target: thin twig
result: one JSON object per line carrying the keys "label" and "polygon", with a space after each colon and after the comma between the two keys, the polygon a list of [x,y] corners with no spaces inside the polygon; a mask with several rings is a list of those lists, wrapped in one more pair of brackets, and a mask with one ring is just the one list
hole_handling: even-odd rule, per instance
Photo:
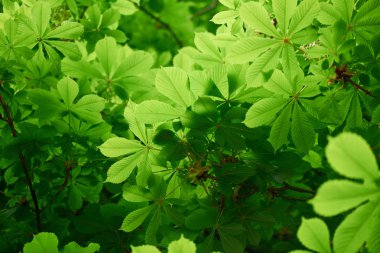
{"label": "thin twig", "polygon": [[215,9],[218,5],[218,0],[213,0],[209,5],[204,8],[193,14],[192,18],[191,18],[192,20],[201,16]]}
{"label": "thin twig", "polygon": [[[29,174],[28,167],[27,167],[24,155],[20,152],[19,154],[19,158],[21,166],[23,170],[28,187],[31,194],[32,200],[33,202],[36,219],[36,227],[38,232],[42,231],[41,222],[41,209],[39,208],[38,199],[34,187],[33,189],[32,181]],[[10,113],[9,109],[4,99],[0,93],[0,102],[1,104],[7,119],[7,124],[9,125],[13,137],[17,137],[17,132],[14,126],[13,120]]]}
{"label": "thin twig", "polygon": [[135,7],[148,16],[154,20],[161,25],[164,29],[168,31],[171,36],[172,36],[176,43],[179,47],[183,47],[184,44],[176,34],[170,25],[156,16],[151,12],[143,6],[139,5],[134,2],[132,2],[135,6]]}
{"label": "thin twig", "polygon": [[350,79],[349,82],[355,89],[358,89],[362,91],[367,95],[373,97],[375,97],[371,92],[362,86],[361,86]]}

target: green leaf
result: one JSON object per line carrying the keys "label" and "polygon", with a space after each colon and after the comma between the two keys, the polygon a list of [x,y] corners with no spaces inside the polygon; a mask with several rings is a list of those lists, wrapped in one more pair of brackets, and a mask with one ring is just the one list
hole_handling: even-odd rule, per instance
{"label": "green leaf", "polygon": [[58,253],[58,240],[54,233],[41,232],[33,237],[33,240],[30,242],[25,244],[23,248],[23,253]]}
{"label": "green leaf", "polygon": [[133,14],[138,10],[133,3],[127,0],[117,0],[116,2],[112,3],[112,8],[116,9],[120,14],[128,16]]}
{"label": "green leaf", "polygon": [[288,98],[293,94],[293,89],[291,84],[284,74],[279,70],[275,69],[270,79],[267,83],[264,84],[264,88],[277,94],[283,95],[283,97]]}
{"label": "green leaf", "polygon": [[144,246],[140,246],[134,247],[136,246],[131,246],[132,250],[132,253],[161,253],[155,246],[147,245],[142,245]]}
{"label": "green leaf", "polygon": [[287,143],[288,139],[288,135],[290,128],[290,121],[293,104],[294,103],[289,103],[282,111],[275,121],[271,129],[269,138],[268,139],[269,141],[272,145],[275,151],[279,149],[282,145]]}
{"label": "green leaf", "polygon": [[302,218],[302,223],[298,230],[297,235],[298,238],[304,246],[317,252],[322,253],[331,253],[331,249],[329,244],[330,238],[329,231],[327,226],[322,220],[318,218],[314,218],[308,219]]}
{"label": "green leaf", "polygon": [[123,198],[128,201],[131,202],[141,202],[150,201],[154,200],[154,197],[148,190],[141,186],[135,185],[131,185],[133,186],[124,187],[123,192]]}
{"label": "green leaf", "polygon": [[347,115],[346,122],[346,129],[357,128],[361,128],[363,125],[363,120],[362,111],[359,99],[357,92],[356,92],[352,95],[351,104]]}
{"label": "green leaf", "polygon": [[328,145],[326,149],[326,155],[329,162],[333,169],[342,175],[349,178],[371,180],[375,181],[380,176],[375,156],[373,154],[369,145],[365,141],[364,139],[356,134],[352,133],[345,132],[334,138],[331,138]]}
{"label": "green leaf", "polygon": [[288,101],[288,99],[269,98],[265,98],[253,104],[248,111],[247,110],[245,121],[244,119],[244,124],[251,128],[258,127],[258,126],[270,124],[274,119],[277,113],[285,106]]}
{"label": "green leaf", "polygon": [[255,82],[258,78],[264,71],[268,71],[275,68],[278,64],[282,49],[283,46],[280,44],[278,44],[261,55],[251,64],[247,71],[246,76],[247,82],[248,84],[254,86],[252,87],[257,87],[261,86],[261,83],[257,83]]}
{"label": "green leaf", "polygon": [[260,3],[254,2],[249,2],[247,3],[243,3],[240,7],[240,16],[243,21],[250,27],[251,27],[257,31],[257,32],[261,32],[274,37],[278,37],[279,35],[276,29],[273,25],[268,13],[265,9]]}
{"label": "green leaf", "polygon": [[84,30],[82,25],[78,23],[66,21],[62,23],[62,25],[53,30],[49,32],[48,32],[46,36],[43,37],[46,39],[54,38],[63,39],[75,39],[79,38],[82,34]]}
{"label": "green leaf", "polygon": [[322,24],[328,25],[332,25],[337,22],[340,18],[340,15],[338,11],[330,4],[323,2],[321,2],[320,5],[320,12],[317,18]]}
{"label": "green leaf", "polygon": [[298,103],[295,103],[292,114],[291,133],[292,139],[296,147],[303,152],[306,153],[314,146],[315,142],[315,134],[313,126],[306,115],[302,110]]}
{"label": "green leaf", "polygon": [[74,185],[71,185],[68,196],[68,204],[69,208],[73,211],[75,211],[81,208],[83,204],[82,194],[80,192]]}
{"label": "green leaf", "polygon": [[368,200],[374,199],[380,196],[380,193],[378,188],[374,186],[360,184],[356,183],[346,180],[331,180],[324,183],[318,190],[316,195],[313,199],[309,201],[313,206],[316,213],[325,216],[333,216],[343,212],[351,209]]}
{"label": "green leaf", "polygon": [[218,230],[222,246],[225,252],[236,253],[243,253],[244,251],[244,246],[242,242],[235,237],[230,234],[223,231]]}
{"label": "green leaf", "polygon": [[[215,221],[214,218],[217,217],[217,212],[216,214],[215,210],[209,209],[205,209],[201,208],[203,209],[198,209],[194,211],[190,212],[190,214],[186,217],[185,222],[185,226],[190,229],[195,230],[200,230],[213,227],[215,225]],[[204,217],[209,217],[205,220]]]}
{"label": "green leaf", "polygon": [[154,62],[153,58],[151,54],[143,51],[134,51],[128,55],[122,63],[116,70],[113,77],[115,80],[131,76],[135,76],[143,73],[151,68]]}
{"label": "green leaf", "polygon": [[98,41],[95,47],[95,52],[100,63],[103,68],[104,72],[110,80],[116,69],[116,64],[115,64],[118,58],[118,50],[116,40],[112,37],[106,37],[103,39]]}
{"label": "green leaf", "polygon": [[81,98],[77,103],[72,106],[72,111],[77,114],[80,118],[85,120],[93,124],[99,123],[103,121],[102,117],[100,113],[104,108],[104,99],[96,95],[90,94],[91,95],[86,95]]}
{"label": "green leaf", "polygon": [[273,39],[258,37],[249,37],[240,39],[231,45],[231,51],[230,49],[226,59],[229,63],[234,64],[241,64],[254,61],[256,57],[263,53],[268,49],[272,47],[277,44],[279,44],[282,42]]}
{"label": "green leaf", "polygon": [[338,227],[335,232],[333,240],[333,244],[334,252],[354,253],[358,251],[361,246],[367,241],[370,235],[372,225],[375,219],[379,218],[373,214],[378,214],[380,210],[379,199],[378,200],[366,204],[359,207],[353,212],[348,215]]}
{"label": "green leaf", "polygon": [[83,60],[79,61],[74,61],[66,57],[61,62],[61,68],[63,73],[71,77],[76,78],[90,78],[88,77],[97,78],[102,78],[102,76],[100,72],[89,63]]}
{"label": "green leaf", "polygon": [[[56,41],[48,40],[50,41],[46,42],[61,52],[66,56],[73,60],[80,60],[82,55],[78,47],[75,43],[71,42],[63,41]],[[46,49],[46,44],[45,47]]]}
{"label": "green leaf", "polygon": [[157,244],[157,240],[156,237],[157,231],[160,225],[161,219],[161,206],[158,206],[154,212],[148,225],[146,229],[145,236],[145,243],[152,244]]}
{"label": "green leaf", "polygon": [[278,37],[279,35],[277,31],[272,23],[268,13],[264,7],[260,3],[256,2],[249,2],[245,3],[242,3],[239,11],[241,19],[250,27],[254,29],[258,32],[261,32],[267,35],[275,37]]}
{"label": "green leaf", "polygon": [[92,253],[96,252],[100,250],[100,248],[99,244],[95,243],[91,243],[86,247],[82,247],[75,242],[71,242],[65,246],[64,249],[63,253]]}
{"label": "green leaf", "polygon": [[49,25],[50,18],[51,14],[51,9],[49,4],[45,1],[40,1],[33,5],[33,6],[31,10],[32,19],[33,19],[36,29],[37,35],[41,38],[43,37]]}
{"label": "green leaf", "polygon": [[367,243],[369,251],[372,252],[380,252],[380,236],[379,238],[380,230],[380,213],[378,210],[373,216],[372,224],[370,230],[370,234],[369,234]]}
{"label": "green leaf", "polygon": [[190,93],[187,75],[186,72],[179,68],[173,67],[167,67],[165,68],[161,68],[158,72],[156,76],[155,84],[158,91],[165,96],[169,98],[174,102],[179,105],[186,108],[191,105],[190,97]]}
{"label": "green leaf", "polygon": [[284,74],[287,76],[287,79],[293,82],[294,78],[296,78],[297,74],[297,70],[299,69],[299,64],[293,46],[284,43],[282,53],[281,62],[283,69]]}
{"label": "green leaf", "polygon": [[150,205],[136,210],[128,214],[123,221],[123,222],[120,229],[126,232],[130,232],[134,230],[142,224],[143,222],[150,214],[156,207],[154,205]]}
{"label": "green leaf", "polygon": [[137,138],[139,138],[142,142],[146,144],[147,142],[147,137],[145,125],[138,120],[137,119],[135,114],[137,105],[131,101],[129,101],[126,108],[125,107],[124,116],[128,122],[129,128]]}
{"label": "green leaf", "polygon": [[139,104],[138,103],[135,113],[137,119],[143,123],[147,123],[149,124],[162,122],[180,117],[184,112],[182,110],[175,108],[170,105],[166,103],[154,100],[147,100]]}
{"label": "green leaf", "polygon": [[294,34],[303,29],[311,24],[314,18],[316,18],[319,13],[320,8],[317,0],[305,0],[300,2],[300,3],[297,7],[293,16],[292,17],[289,27],[289,33],[290,35]]}
{"label": "green leaf", "polygon": [[333,5],[335,9],[340,15],[344,22],[347,24],[350,22],[354,8],[354,0],[333,0]]}
{"label": "green leaf", "polygon": [[213,58],[217,60],[222,60],[221,57],[221,55],[218,48],[212,40],[213,36],[212,34],[205,32],[201,33],[196,33],[194,39],[194,43],[199,50],[204,53],[209,55]]}
{"label": "green leaf", "polygon": [[124,155],[128,155],[134,153],[143,149],[144,147],[139,141],[135,140],[130,140],[120,137],[114,137],[109,139],[100,146],[99,148],[102,154],[108,157],[116,157]]}
{"label": "green leaf", "polygon": [[195,253],[196,251],[196,245],[191,241],[187,239],[182,235],[181,235],[180,239],[175,241],[171,242],[168,247],[168,253]]}
{"label": "green leaf", "polygon": [[30,91],[29,90],[28,98],[35,104],[39,106],[38,112],[38,116],[42,119],[49,119],[54,118],[58,116],[63,112],[66,110],[64,104],[59,101],[58,98],[49,92],[45,90],[39,89],[35,89]]}
{"label": "green leaf", "polygon": [[296,9],[297,4],[297,0],[276,0],[272,1],[273,10],[280,29],[285,33],[287,32],[288,24],[289,26],[289,21]]}
{"label": "green leaf", "polygon": [[124,158],[117,162],[112,165],[109,169],[107,173],[107,177],[106,182],[108,182],[116,184],[124,182],[130,175],[133,171],[142,158],[143,152],[144,151],[141,151],[134,154]]}
{"label": "green leaf", "polygon": [[73,80],[67,77],[65,77],[59,81],[57,85],[57,89],[59,94],[63,100],[68,109],[70,109],[75,99],[79,92],[79,88],[77,83]]}

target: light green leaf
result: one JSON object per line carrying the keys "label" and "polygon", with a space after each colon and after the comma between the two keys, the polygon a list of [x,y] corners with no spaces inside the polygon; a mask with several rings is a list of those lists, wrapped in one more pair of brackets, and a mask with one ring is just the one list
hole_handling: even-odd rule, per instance
{"label": "light green leaf", "polygon": [[303,152],[306,153],[314,146],[315,142],[315,134],[313,126],[309,120],[306,115],[302,110],[298,103],[295,103],[293,110],[291,128],[291,133],[292,139],[296,147]]}
{"label": "light green leaf", "polygon": [[30,91],[29,90],[28,96],[31,101],[35,104],[39,106],[37,113],[38,113],[38,117],[42,119],[49,119],[54,118],[58,116],[63,112],[66,110],[64,104],[59,101],[58,98],[49,92],[45,90],[39,89],[35,89]]}
{"label": "light green leaf", "polygon": [[95,51],[98,59],[106,74],[109,79],[112,77],[116,69],[115,69],[117,65],[115,63],[117,62],[118,56],[118,49],[116,41],[113,37],[106,37],[103,39],[98,41],[95,47]]}
{"label": "light green leaf", "polygon": [[66,56],[73,60],[80,60],[82,56],[80,51],[78,47],[74,42],[49,40],[47,43],[55,48],[61,52]]}
{"label": "light green leaf", "polygon": [[380,1],[378,0],[368,0],[370,1],[365,1],[358,11],[357,12],[353,19],[355,24],[356,23],[359,22],[358,21],[366,19],[373,16],[378,16],[378,14],[380,10]]}
{"label": "light green leaf", "polygon": [[182,235],[181,235],[180,239],[175,241],[171,242],[168,247],[168,253],[195,253],[196,251],[196,245],[191,241],[187,239]]}
{"label": "light green leaf", "polygon": [[173,67],[168,67],[164,68],[161,68],[158,72],[156,76],[155,84],[158,91],[165,96],[171,99],[172,101],[185,108],[191,105],[190,96],[190,92],[189,88],[188,79],[186,72],[179,68]]}
{"label": "light green leaf", "polygon": [[347,180],[331,180],[324,183],[318,190],[316,195],[313,199],[309,201],[313,206],[316,213],[325,216],[333,216],[343,212],[351,209],[368,200],[374,199],[380,196],[379,190],[374,186],[365,185],[357,183],[352,182]]}
{"label": "light green leaf", "polygon": [[357,128],[361,128],[363,125],[363,120],[362,111],[359,99],[358,93],[356,92],[354,92],[352,96],[351,103],[347,116],[346,121],[346,127],[345,129]]}
{"label": "light green leaf", "polygon": [[33,237],[33,240],[30,242],[25,244],[23,249],[23,253],[58,253],[58,240],[55,234],[52,233],[42,232]]}
{"label": "light green leaf", "polygon": [[106,182],[108,182],[116,184],[124,182],[130,175],[133,171],[141,159],[142,155],[142,151],[141,151],[126,157],[115,163],[110,167],[107,173],[107,177]]}
{"label": "light green leaf", "polygon": [[31,10],[32,19],[33,19],[36,29],[37,35],[41,38],[43,37],[49,24],[51,13],[51,9],[49,3],[45,1],[40,1],[33,5],[33,6]]}
{"label": "light green leaf", "polygon": [[209,74],[212,80],[222,96],[224,97],[222,98],[228,99],[229,97],[229,83],[228,78],[227,69],[225,65],[216,65],[210,70],[210,74]]}
{"label": "light green leaf", "polygon": [[280,56],[282,49],[282,45],[278,44],[261,55],[251,64],[247,71],[246,75],[247,83],[252,86],[254,87],[258,87],[262,84],[258,83],[254,83],[258,78],[262,72],[267,71],[273,69],[278,65]]}
{"label": "light green leaf", "polygon": [[297,73],[297,71],[299,68],[299,64],[293,46],[284,43],[282,53],[281,62],[283,69],[284,74],[286,75],[287,79],[293,82],[296,77]]}
{"label": "light green leaf", "polygon": [[160,225],[161,219],[161,206],[158,206],[155,210],[148,225],[146,229],[145,236],[145,243],[150,244],[157,244],[157,240],[156,237],[157,231]]}
{"label": "light green leaf", "polygon": [[239,15],[237,11],[233,10],[226,10],[228,11],[223,11],[219,12],[215,15],[213,17],[210,21],[216,24],[224,24],[229,23],[233,21]]}
{"label": "light green leaf", "polygon": [[352,133],[345,132],[334,138],[331,138],[327,146],[326,151],[326,155],[329,162],[333,169],[342,175],[351,178],[363,179],[370,180],[374,180],[378,179],[380,175],[378,169],[376,158],[372,152],[370,147],[363,138],[356,134]]}
{"label": "light green leaf", "polygon": [[354,0],[333,0],[333,5],[335,9],[336,10],[337,10],[344,22],[347,24],[350,22],[354,8]]}
{"label": "light green leaf", "polygon": [[284,98],[289,98],[293,93],[292,85],[286,77],[281,71],[276,69],[273,73],[269,81],[264,84],[264,88],[274,93],[278,94],[283,95]]}
{"label": "light green leaf", "polygon": [[213,58],[221,60],[221,55],[218,48],[215,44],[213,40],[213,35],[209,33],[205,32],[201,33],[196,33],[194,39],[194,43],[196,46],[200,51],[213,57]]}
{"label": "light green leaf", "polygon": [[263,53],[268,49],[277,44],[279,44],[282,42],[273,39],[258,37],[249,37],[240,39],[236,42],[231,45],[231,49],[226,59],[229,63],[236,64],[241,64],[249,62],[254,61],[256,57]]}
{"label": "light green leaf", "polygon": [[302,218],[302,223],[298,230],[297,235],[298,238],[304,246],[317,252],[322,253],[330,253],[331,249],[329,244],[330,238],[329,231],[327,226],[322,220],[318,218],[314,218],[308,219]]}
{"label": "light green leaf", "polygon": [[141,202],[150,201],[154,200],[154,197],[148,190],[141,186],[136,185],[132,185],[130,186],[124,187],[123,192],[123,198],[128,201],[131,202]]}
{"label": "light green leaf", "polygon": [[359,248],[368,240],[371,232],[371,228],[373,223],[375,219],[379,219],[374,215],[380,211],[379,198],[378,200],[366,204],[359,207],[353,212],[348,215],[338,227],[335,232],[333,240],[333,244],[334,252],[339,253],[354,253],[358,252]]}
{"label": "light green leaf", "polygon": [[288,24],[289,26],[289,21],[291,17],[294,13],[296,9],[297,4],[297,0],[273,0],[272,3],[274,13],[278,23],[279,28],[285,33],[287,32]]}
{"label": "light green leaf", "polygon": [[147,137],[145,125],[143,124],[138,120],[137,119],[135,115],[136,108],[136,104],[131,101],[129,101],[126,108],[125,107],[124,116],[128,122],[129,128],[135,136],[139,138],[142,142],[146,144],[147,142]]}
{"label": "light green leaf", "polygon": [[79,92],[79,88],[77,83],[73,80],[67,77],[65,77],[59,81],[57,85],[57,89],[59,94],[63,100],[68,109],[70,109],[75,99]]}
{"label": "light green leaf", "polygon": [[63,253],[92,253],[96,252],[100,250],[100,248],[99,244],[95,243],[91,243],[86,247],[82,247],[75,242],[71,242],[65,246],[64,249]]}
{"label": "light green leaf", "polygon": [[75,39],[79,38],[82,34],[84,30],[82,25],[78,23],[74,22],[67,21],[62,23],[62,25],[51,31],[45,36],[43,37],[46,39],[50,38],[67,39]]}
{"label": "light green leaf", "polygon": [[320,5],[320,12],[317,18],[322,24],[328,25],[332,25],[337,22],[340,18],[340,15],[334,7],[330,4],[323,2],[321,2]]}
{"label": "light green leaf", "polygon": [[270,136],[268,139],[270,143],[271,143],[275,151],[279,149],[283,144],[287,143],[288,139],[288,135],[290,128],[290,121],[293,104],[294,103],[289,103],[282,111],[280,115],[278,116],[273,125],[270,132]]}
{"label": "light green leaf", "polygon": [[97,69],[93,67],[90,63],[83,60],[79,61],[75,61],[68,59],[70,58],[65,57],[61,62],[61,68],[63,73],[71,77],[76,78],[87,78],[91,77],[96,78],[102,78],[102,76]]}
{"label": "light green leaf", "polygon": [[256,2],[249,2],[245,3],[242,3],[240,9],[240,16],[243,21],[250,27],[251,27],[257,31],[274,37],[278,37],[279,35],[272,22],[267,11],[266,10],[260,3]]}
{"label": "light green leaf", "polygon": [[103,121],[102,117],[100,113],[104,108],[104,99],[96,95],[90,94],[82,97],[77,103],[72,106],[72,111],[78,115],[81,118],[93,124],[99,123]]}
{"label": "light green leaf", "polygon": [[295,13],[292,17],[289,27],[289,33],[290,35],[294,34],[303,29],[311,24],[314,18],[316,18],[319,13],[320,8],[317,0],[305,0],[300,2],[300,3],[297,7]]}
{"label": "light green leaf", "polygon": [[99,148],[102,154],[108,157],[116,157],[124,155],[128,155],[144,149],[144,147],[139,141],[135,140],[130,140],[120,137],[114,137],[109,139],[100,146]]}
{"label": "light green leaf", "polygon": [[128,214],[123,221],[123,222],[120,229],[126,232],[130,232],[134,230],[142,224],[143,222],[150,214],[156,207],[155,205],[151,205],[136,210]]}
{"label": "light green leaf", "polygon": [[285,106],[288,101],[288,99],[269,98],[265,98],[253,104],[247,112],[246,115],[244,122],[247,126],[251,128],[258,127],[258,126],[270,124],[274,119],[277,113]]}
{"label": "light green leaf", "polygon": [[169,120],[180,117],[184,112],[183,111],[173,107],[170,105],[166,103],[154,100],[149,100],[145,101],[140,104],[138,104],[135,112],[136,118],[140,121],[144,123],[149,123],[147,124],[163,122]]}
{"label": "light green leaf", "polygon": [[136,246],[131,246],[132,250],[132,253],[161,253],[155,246],[147,245],[142,245],[144,246],[140,246],[134,247]]}
{"label": "light green leaf", "polygon": [[112,8],[116,9],[120,14],[128,16],[133,14],[138,10],[135,5],[131,2],[127,0],[117,0],[116,2],[112,3]]}
{"label": "light green leaf", "polygon": [[369,234],[367,243],[369,251],[372,252],[380,252],[380,209],[378,209],[378,210],[374,215],[373,213],[373,218],[370,230],[370,234]]}
{"label": "light green leaf", "polygon": [[135,51],[131,53],[130,53],[122,63],[115,71],[113,79],[119,79],[131,76],[134,76],[139,75],[149,70],[152,66],[154,62],[153,56],[149,53],[142,51]]}
{"label": "light green leaf", "polygon": [[149,178],[152,174],[152,163],[151,165],[152,159],[152,150],[146,148],[143,155],[141,160],[138,164],[138,171],[136,177],[136,183],[143,186],[147,185],[147,183]]}

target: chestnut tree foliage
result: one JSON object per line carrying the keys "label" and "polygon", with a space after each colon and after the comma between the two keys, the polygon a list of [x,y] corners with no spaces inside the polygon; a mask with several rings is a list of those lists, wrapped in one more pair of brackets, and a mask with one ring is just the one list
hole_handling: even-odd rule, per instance
{"label": "chestnut tree foliage", "polygon": [[32,253],[88,253],[97,252],[170,253],[317,252],[321,253],[380,252],[380,14],[380,0],[99,0],[1,0],[0,10],[0,251]]}

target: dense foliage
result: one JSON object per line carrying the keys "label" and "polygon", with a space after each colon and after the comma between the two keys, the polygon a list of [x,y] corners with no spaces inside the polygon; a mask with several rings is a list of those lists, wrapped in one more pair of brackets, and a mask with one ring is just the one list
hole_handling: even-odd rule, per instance
{"label": "dense foliage", "polygon": [[323,253],[380,252],[380,176],[378,164],[380,157],[380,0],[266,0],[109,0],[1,0],[0,21],[0,252],[48,253],[139,252],[199,253],[218,252],[232,253],[255,252],[319,252]]}

